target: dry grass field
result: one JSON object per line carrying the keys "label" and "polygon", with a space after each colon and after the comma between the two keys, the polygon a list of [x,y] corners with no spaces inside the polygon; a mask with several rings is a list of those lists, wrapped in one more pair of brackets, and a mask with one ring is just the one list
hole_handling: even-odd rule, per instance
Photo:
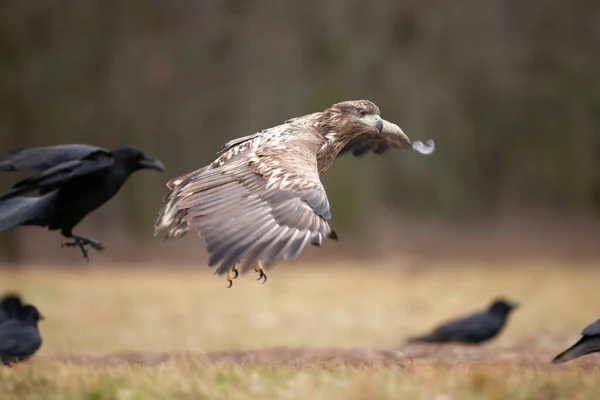
{"label": "dry grass field", "polygon": [[[54,271],[31,267],[19,273],[0,271],[0,291],[18,290],[47,317],[40,325],[45,345],[31,361],[11,368],[0,368],[0,399],[402,399],[597,399],[600,387],[600,356],[592,355],[558,367],[549,363],[552,357],[577,338],[580,329],[600,317],[599,293],[600,269],[590,265],[539,263],[516,265],[425,265],[417,270],[393,265],[318,265],[299,263],[275,267],[265,285],[255,282],[253,273],[237,278],[231,290],[206,267],[170,269],[149,267],[129,269],[93,264]],[[499,338],[480,347],[404,345],[406,337],[426,331],[438,322],[483,308],[497,294],[522,302]]]}

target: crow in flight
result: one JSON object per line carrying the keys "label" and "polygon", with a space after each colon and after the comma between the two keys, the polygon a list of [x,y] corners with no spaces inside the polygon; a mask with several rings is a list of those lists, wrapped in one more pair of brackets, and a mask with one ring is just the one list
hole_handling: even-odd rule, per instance
{"label": "crow in flight", "polygon": [[555,357],[552,361],[554,364],[566,362],[587,354],[600,351],[600,319],[584,329],[581,334],[582,338],[572,346]]}
{"label": "crow in flight", "polygon": [[[46,227],[50,230],[59,230],[64,237],[74,240],[69,242],[64,242],[63,246],[78,246],[84,257],[88,259],[87,245],[98,251],[103,251],[103,245],[95,239],[74,234],[73,229],[85,216],[99,207],[114,196],[133,172],[142,169],[153,169],[164,172],[164,166],[160,161],[146,157],[141,150],[132,146],[123,146],[111,151],[90,145],[72,144],[33,148],[12,152],[0,157],[0,171],[32,171],[33,175],[15,184],[12,189],[0,197],[0,232],[19,226],[39,226]],[[40,192],[38,197],[24,197],[19,195],[36,191]]]}
{"label": "crow in flight", "polygon": [[478,313],[459,319],[451,321],[436,328],[431,334],[419,337],[415,337],[408,340],[409,343],[423,342],[426,343],[447,343],[451,342],[460,343],[478,344],[489,340],[493,338],[501,331],[504,326],[508,316],[512,310],[518,306],[517,304],[508,302],[502,299],[496,299],[486,311]]}

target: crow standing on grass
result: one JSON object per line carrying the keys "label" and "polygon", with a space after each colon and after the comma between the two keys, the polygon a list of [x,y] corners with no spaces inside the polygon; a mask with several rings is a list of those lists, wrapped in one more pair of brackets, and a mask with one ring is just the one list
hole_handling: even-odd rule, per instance
{"label": "crow standing on grass", "polygon": [[0,323],[0,362],[6,365],[26,360],[39,350],[42,344],[42,339],[38,327],[38,321],[45,319],[33,305],[23,305],[19,296],[11,294],[5,296],[0,303],[0,313],[5,317]]}
{"label": "crow standing on grass", "polygon": [[[141,169],[152,169],[163,171],[164,167],[160,161],[146,157],[141,150],[132,146],[123,146],[111,151],[95,146],[74,144],[32,148],[13,152],[0,157],[0,171],[32,171],[33,175],[15,184],[12,189],[0,197],[0,232],[19,226],[37,226],[46,227],[50,230],[59,230],[63,236],[74,240],[63,243],[63,246],[78,246],[86,260],[88,257],[87,245],[98,251],[104,250],[103,245],[95,239],[74,234],[73,229],[85,216],[95,210],[114,196],[132,173]],[[19,195],[37,191],[41,195],[37,197],[24,197]]]}
{"label": "crow standing on grass", "polygon": [[407,341],[410,343],[451,343],[449,342],[461,343],[478,344],[489,340],[495,337],[502,330],[511,311],[519,305],[501,299],[497,299],[491,304],[487,310],[479,313],[449,322],[434,329],[431,334],[423,336],[411,338]]}
{"label": "crow standing on grass", "polygon": [[556,364],[566,362],[584,355],[600,351],[600,319],[584,329],[581,333],[582,338],[572,346],[555,357],[551,362]]}
{"label": "crow standing on grass", "polygon": [[433,141],[426,145],[418,141],[413,142],[398,126],[379,117],[380,109],[367,99],[337,103],[323,111],[287,120],[282,124],[226,143],[215,160],[207,166],[171,180],[167,184],[169,189],[155,225],[155,234],[166,231],[165,238],[177,239],[194,230],[204,238],[209,255],[209,266],[218,265],[217,275],[226,275],[229,287],[238,274],[238,267],[242,274],[253,268],[266,281],[265,269],[272,267],[283,258],[292,261],[298,258],[308,243],[320,246],[325,238],[337,239],[337,235],[330,227],[331,212],[329,203],[319,175],[328,169],[339,154],[350,153],[358,156],[372,152],[381,154],[392,148],[414,149],[423,154],[430,154],[434,149]]}
{"label": "crow standing on grass", "polygon": [[20,308],[18,318],[12,318],[0,324],[0,361],[6,365],[26,360],[32,356],[42,345],[42,339],[38,327],[38,322],[44,318],[33,305],[26,305]]}

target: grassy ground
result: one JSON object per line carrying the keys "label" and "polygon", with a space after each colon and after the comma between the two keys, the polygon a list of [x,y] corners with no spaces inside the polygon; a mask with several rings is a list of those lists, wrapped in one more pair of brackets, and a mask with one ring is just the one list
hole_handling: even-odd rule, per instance
{"label": "grassy ground", "polygon": [[[297,263],[273,269],[265,286],[254,281],[254,273],[237,278],[232,289],[226,289],[224,280],[211,274],[212,270],[202,267],[167,271],[149,268],[124,271],[115,267],[75,268],[54,272],[31,268],[19,273],[1,271],[0,291],[17,290],[39,307],[47,319],[40,324],[45,345],[30,362],[11,368],[0,368],[0,399],[187,399],[210,398],[237,399],[322,399],[347,398],[384,399],[388,398],[417,399],[593,399],[600,390],[600,356],[592,355],[563,366],[552,366],[548,360],[577,338],[580,330],[600,316],[600,308],[596,302],[600,272],[585,265],[430,265],[418,271],[366,265],[317,266]],[[424,332],[442,320],[482,308],[497,294],[522,302],[523,306],[513,314],[505,331],[494,341],[480,347],[404,345],[405,337]]]}

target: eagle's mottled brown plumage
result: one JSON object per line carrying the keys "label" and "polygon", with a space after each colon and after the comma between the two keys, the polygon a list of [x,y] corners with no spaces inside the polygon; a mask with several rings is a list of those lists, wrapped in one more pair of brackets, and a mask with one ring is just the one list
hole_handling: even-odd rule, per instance
{"label": "eagle's mottled brown plumage", "polygon": [[398,126],[379,118],[379,108],[369,100],[339,102],[325,111],[287,120],[284,124],[226,143],[219,153],[219,157],[206,167],[168,181],[169,191],[166,195],[155,228],[156,234],[166,229],[166,238],[178,238],[195,229],[205,240],[211,267],[220,263],[217,273],[221,275],[229,272],[239,260],[245,260],[241,267],[243,274],[260,260],[266,269],[274,265],[281,259],[295,260],[309,242],[320,246],[324,238],[337,238],[327,222],[331,217],[330,206],[318,175],[326,170],[340,153],[349,152],[358,155],[371,151],[379,154],[391,147],[412,148],[428,155],[433,149],[433,143],[428,147],[419,142],[411,142]]}

